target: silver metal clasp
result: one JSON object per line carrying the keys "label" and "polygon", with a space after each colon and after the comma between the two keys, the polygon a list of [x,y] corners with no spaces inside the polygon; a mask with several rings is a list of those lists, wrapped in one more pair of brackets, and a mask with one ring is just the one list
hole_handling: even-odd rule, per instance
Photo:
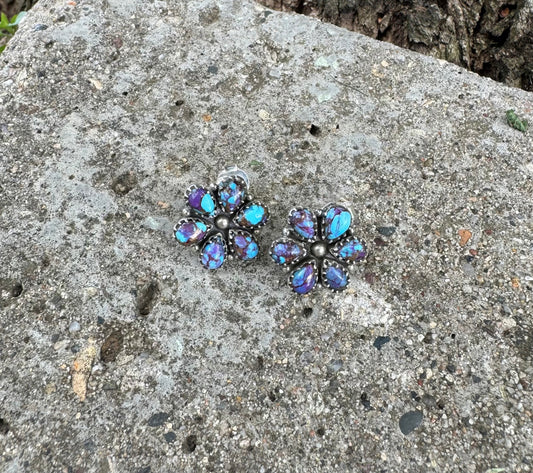
{"label": "silver metal clasp", "polygon": [[218,175],[217,180],[217,184],[229,177],[237,177],[241,178],[244,182],[248,191],[249,187],[249,178],[245,171],[239,168],[235,165],[231,165],[233,166],[228,166],[222,171]]}

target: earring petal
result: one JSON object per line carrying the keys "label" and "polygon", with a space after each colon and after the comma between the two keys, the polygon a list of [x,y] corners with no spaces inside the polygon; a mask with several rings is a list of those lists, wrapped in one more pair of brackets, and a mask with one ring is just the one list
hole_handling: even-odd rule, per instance
{"label": "earring petal", "polygon": [[270,249],[270,254],[275,263],[282,265],[289,265],[294,263],[306,256],[307,253],[305,249],[296,242],[287,238],[283,238],[273,242]]}
{"label": "earring petal", "polygon": [[306,263],[292,272],[289,278],[289,286],[298,294],[304,295],[310,293],[316,285],[318,280],[318,273],[316,264],[313,260],[312,262]]}
{"label": "earring petal", "polygon": [[236,257],[241,260],[246,261],[254,259],[257,257],[259,251],[259,247],[253,235],[243,231],[230,231],[230,240],[233,251]]}
{"label": "earring petal", "polygon": [[208,269],[217,269],[221,267],[225,261],[226,257],[226,246],[223,239],[221,235],[217,234],[207,240],[201,251],[200,260],[203,266]]}
{"label": "earring petal", "polygon": [[312,240],[317,234],[317,222],[315,214],[311,210],[303,208],[298,208],[291,211],[289,215],[289,224],[299,236],[305,240]]}

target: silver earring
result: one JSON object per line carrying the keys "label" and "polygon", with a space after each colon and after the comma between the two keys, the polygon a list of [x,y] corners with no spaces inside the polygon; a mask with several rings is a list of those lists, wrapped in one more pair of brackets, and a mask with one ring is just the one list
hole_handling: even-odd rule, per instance
{"label": "silver earring", "polygon": [[285,237],[274,241],[270,249],[270,254],[274,262],[283,266],[290,272],[288,283],[293,291],[302,295],[308,294],[319,284],[335,292],[345,290],[349,282],[348,269],[354,264],[364,259],[366,255],[366,251],[364,243],[353,236],[351,226],[353,219],[352,213],[347,207],[336,204],[330,204],[319,211],[315,212],[306,208],[297,208],[290,210],[288,220],[289,228],[285,229]]}
{"label": "silver earring", "polygon": [[244,261],[254,260],[259,252],[259,246],[253,234],[268,222],[269,212],[264,204],[252,201],[252,197],[249,192],[249,178],[244,171],[235,166],[230,166],[219,174],[216,184],[204,187],[200,186],[192,186],[185,192],[186,206],[184,212],[187,216],[179,221],[174,228],[174,236],[182,246],[194,246],[200,250],[200,262],[206,269],[219,269],[227,259],[235,258]]}

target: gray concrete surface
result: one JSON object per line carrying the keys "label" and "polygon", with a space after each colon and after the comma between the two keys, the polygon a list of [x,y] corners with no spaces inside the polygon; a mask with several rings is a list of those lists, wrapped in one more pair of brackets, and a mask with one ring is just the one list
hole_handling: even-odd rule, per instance
{"label": "gray concrete surface", "polygon": [[[5,472],[400,472],[527,472],[533,470],[532,319],[532,137],[507,126],[504,112],[511,108],[532,121],[533,95],[479,77],[459,68],[304,17],[271,12],[248,1],[153,1],[83,0],[75,2],[40,0],[0,59],[0,290],[0,471]],[[214,273],[204,271],[192,249],[177,247],[170,230],[180,216],[186,186],[212,182],[223,165],[234,163],[250,172],[255,196],[270,206],[272,222],[260,233],[261,259],[250,266],[234,263]],[[288,210],[297,204],[319,208],[333,200],[351,205],[357,217],[357,233],[369,243],[371,256],[354,274],[350,291],[335,296],[325,290],[300,299],[285,286],[285,276],[267,257],[269,242],[280,236]]]}

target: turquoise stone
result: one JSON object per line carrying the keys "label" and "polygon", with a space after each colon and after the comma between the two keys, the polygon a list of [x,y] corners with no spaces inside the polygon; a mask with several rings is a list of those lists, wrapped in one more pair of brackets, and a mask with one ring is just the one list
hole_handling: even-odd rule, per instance
{"label": "turquoise stone", "polygon": [[297,269],[293,272],[290,281],[290,285],[294,292],[302,295],[307,294],[313,290],[316,284],[317,280],[316,268],[313,264],[309,263]]}
{"label": "turquoise stone", "polygon": [[325,285],[332,289],[337,290],[342,290],[346,288],[348,284],[348,275],[345,270],[339,267],[334,266],[330,266],[325,269],[323,276],[323,281]]}
{"label": "turquoise stone", "polygon": [[304,249],[300,247],[297,243],[291,240],[281,240],[273,243],[271,250],[271,256],[274,261],[278,264],[290,264],[305,254]]}
{"label": "turquoise stone", "polygon": [[246,190],[246,185],[241,179],[227,179],[218,184],[218,194],[219,202],[224,211],[230,213],[235,211],[244,201]]}
{"label": "turquoise stone", "polygon": [[335,253],[340,259],[349,263],[354,263],[360,261],[366,257],[366,251],[362,242],[354,238],[351,239],[345,240],[340,243]]}
{"label": "turquoise stone", "polygon": [[224,243],[220,235],[216,235],[216,236],[208,240],[202,249],[200,259],[203,266],[208,269],[218,269],[224,263],[226,255]]}
{"label": "turquoise stone", "polygon": [[289,217],[289,223],[294,229],[296,233],[297,233],[305,239],[310,239],[314,238],[316,232],[315,225],[315,219],[313,214],[310,210],[306,209],[299,209],[292,212]]}
{"label": "turquoise stone", "polygon": [[233,236],[233,247],[235,254],[237,258],[245,261],[253,259],[257,257],[259,249],[258,245],[252,236],[244,233],[240,233]]}
{"label": "turquoise stone", "polygon": [[175,236],[179,243],[186,246],[197,244],[203,240],[207,233],[207,226],[202,220],[196,220],[188,219],[186,220],[182,220],[177,226],[175,232]]}
{"label": "turquoise stone", "polygon": [[249,228],[253,228],[264,225],[268,219],[268,210],[264,206],[260,204],[253,203],[247,205],[237,216],[235,220],[236,224],[242,227]]}
{"label": "turquoise stone", "polygon": [[195,188],[190,191],[188,196],[187,201],[190,207],[201,214],[212,216],[215,212],[215,202],[212,195],[209,192],[209,191],[203,188]]}
{"label": "turquoise stone", "polygon": [[340,237],[346,233],[350,227],[352,219],[350,212],[345,208],[341,206],[336,206],[329,208],[323,218],[323,229],[324,237],[328,240],[334,240]]}

